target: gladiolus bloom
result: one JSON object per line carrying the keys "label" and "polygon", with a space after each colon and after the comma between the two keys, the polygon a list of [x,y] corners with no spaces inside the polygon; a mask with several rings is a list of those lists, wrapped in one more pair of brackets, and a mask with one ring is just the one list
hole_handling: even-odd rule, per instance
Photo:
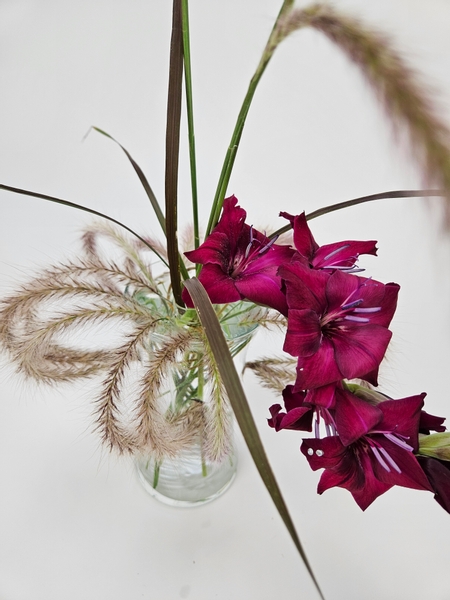
{"label": "gladiolus bloom", "polygon": [[348,272],[355,272],[363,270],[355,267],[356,263],[360,254],[367,254],[376,255],[377,250],[376,245],[376,241],[356,241],[350,240],[319,246],[315,240],[308,226],[304,212],[297,216],[293,216],[285,212],[279,214],[291,222],[293,229],[293,239],[295,247],[298,252],[306,261],[311,268],[318,269],[329,269],[342,270]]}
{"label": "gladiolus bloom", "polygon": [[[350,491],[360,508],[364,510],[379,496],[395,485],[422,490],[434,491],[413,453],[417,451],[420,411],[423,405],[423,395],[383,402],[373,408],[379,412],[381,418],[356,440],[345,446],[340,436],[332,436],[321,439],[311,439],[303,441],[301,449],[313,470],[324,468],[318,487],[319,495],[331,487],[339,486]],[[342,419],[345,419],[346,407],[341,405]]]}
{"label": "gladiolus bloom", "polygon": [[383,284],[377,281],[335,271],[330,275],[322,271],[317,271],[307,268],[299,262],[294,261],[279,268],[279,272],[285,283],[288,308],[288,327],[283,350],[298,358],[297,376],[295,391],[323,386],[343,379],[362,378],[376,385],[378,368],[383,358],[392,334],[387,328],[395,312],[399,286],[393,283]]}
{"label": "gladiolus bloom", "polygon": [[[234,195],[224,200],[222,215],[217,225],[205,241],[198,249],[184,253],[192,262],[204,265],[198,278],[206,290],[212,303],[220,304],[246,299],[259,304],[271,307],[286,315],[287,307],[285,295],[281,290],[281,278],[277,273],[279,266],[291,260],[294,250],[288,246],[275,245],[274,241],[245,223],[246,211],[237,205],[238,200]],[[193,307],[192,302],[187,290],[183,290],[183,299],[188,307]]]}

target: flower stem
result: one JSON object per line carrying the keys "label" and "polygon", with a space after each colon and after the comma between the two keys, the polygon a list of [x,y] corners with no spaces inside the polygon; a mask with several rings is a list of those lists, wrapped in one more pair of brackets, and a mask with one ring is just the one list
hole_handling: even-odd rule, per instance
{"label": "flower stem", "polygon": [[257,68],[250,82],[247,92],[240,110],[223,165],[211,210],[210,217],[205,237],[207,237],[217,223],[219,218],[237,152],[247,115],[255,92],[259,82],[276,48],[283,38],[279,37],[278,24],[280,20],[292,7],[294,0],[284,0]]}
{"label": "flower stem", "polygon": [[198,248],[200,242],[199,233],[198,203],[197,184],[195,142],[193,108],[192,77],[190,51],[189,17],[188,8],[188,0],[182,0],[182,29],[183,43],[184,73],[187,111],[188,136],[189,144],[190,168],[192,199],[193,222],[194,230],[194,242],[195,248]]}
{"label": "flower stem", "polygon": [[154,467],[153,484],[152,484],[154,489],[156,489],[157,486],[159,481],[159,476],[160,472],[161,462],[155,460]]}

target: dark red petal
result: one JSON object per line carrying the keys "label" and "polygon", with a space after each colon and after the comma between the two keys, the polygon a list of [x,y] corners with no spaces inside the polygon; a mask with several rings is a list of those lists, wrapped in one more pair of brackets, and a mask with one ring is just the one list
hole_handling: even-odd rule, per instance
{"label": "dark red petal", "polygon": [[359,255],[364,254],[369,254],[376,255],[377,250],[376,245],[377,241],[359,241],[346,240],[339,242],[322,246],[316,251],[312,262],[313,268],[322,268],[335,265],[348,268],[352,267],[355,263]]}
{"label": "dark red petal", "polygon": [[282,417],[279,413],[283,410],[280,404],[275,404],[269,407],[269,411],[271,414],[271,418],[267,418],[268,425],[273,428],[277,431],[279,430],[279,421],[280,423]]}
{"label": "dark red petal", "polygon": [[418,457],[418,461],[423,470],[426,474],[435,494],[434,498],[446,511],[450,513],[450,463],[447,461],[441,461],[435,458],[423,457]]}
{"label": "dark red petal", "polygon": [[418,432],[421,412],[426,394],[422,394],[406,398],[381,402],[378,406],[384,416],[376,428],[379,431],[396,433],[402,436],[405,440],[407,444],[413,447],[416,452],[418,448]]}
{"label": "dark red petal", "polygon": [[246,211],[237,205],[238,199],[233,195],[224,199],[222,213],[220,219],[212,233],[219,232],[223,233],[229,238],[231,251],[234,253],[236,249],[239,239],[242,234],[245,225]]}
{"label": "dark red petal", "polygon": [[443,424],[446,419],[445,417],[440,417],[430,414],[423,410],[422,410],[420,414],[419,432],[425,434],[430,434],[430,431],[441,432],[445,432],[446,428]]}
{"label": "dark red petal", "polygon": [[310,309],[314,310],[319,314],[324,313],[327,307],[327,302],[325,294],[326,285],[330,276],[326,273],[305,267],[303,263],[298,261],[292,261],[291,263],[282,265],[277,273],[285,281],[287,301],[289,308],[296,309]]}
{"label": "dark red petal", "polygon": [[336,390],[335,421],[337,430],[343,445],[347,446],[351,444],[374,428],[384,415],[379,408],[374,406],[345,390]]}
{"label": "dark red petal", "polygon": [[288,309],[285,295],[281,289],[281,279],[272,274],[262,272],[257,274],[247,274],[244,276],[240,276],[234,280],[234,285],[242,297],[258,304],[270,307],[278,311],[286,317],[288,313]]}
{"label": "dark red petal", "polygon": [[345,273],[338,271],[334,271],[328,278],[326,282],[326,290],[327,312],[331,312],[341,307],[342,305],[359,299],[361,295],[358,290],[361,288],[361,278]]}
{"label": "dark red petal", "polygon": [[344,376],[342,375],[337,366],[334,354],[334,348],[328,339],[324,338],[319,350],[312,356],[303,358],[299,357],[297,368],[297,378],[294,387],[296,391],[324,386],[342,380]]}
{"label": "dark red petal", "polygon": [[[238,301],[242,299],[242,297],[236,288],[234,280],[225,274],[219,266],[214,264],[208,264],[203,267],[199,276],[199,280],[205,288],[212,303],[220,304],[225,303]],[[193,306],[191,301],[189,305],[185,300],[189,297],[186,290],[183,290],[183,300],[186,302],[187,306]]]}
{"label": "dark red petal", "polygon": [[364,486],[360,489],[350,490],[359,507],[364,511],[373,501],[392,487],[392,485],[388,483],[380,481],[375,475],[370,464],[370,459],[364,452],[361,457],[361,468],[364,470],[365,478]]}
{"label": "dark red petal", "polygon": [[372,371],[378,367],[382,360],[392,335],[389,330],[381,326],[368,324],[369,325],[349,325],[346,331],[333,332],[332,342],[335,352],[335,357],[338,368],[344,378],[350,379],[362,376]]}
{"label": "dark red petal", "polygon": [[305,400],[309,403],[316,406],[320,406],[326,408],[334,408],[335,404],[335,394],[338,387],[337,383],[333,383],[317,388],[309,389],[306,396]]}
{"label": "dark red petal", "polygon": [[226,273],[229,267],[231,253],[230,248],[229,239],[224,233],[214,232],[208,236],[204,243],[200,245],[197,249],[191,251],[185,252],[185,256],[193,263],[202,264],[212,263],[220,265],[223,271]]}
{"label": "dark red petal", "polygon": [[289,429],[305,431],[312,431],[312,426],[313,412],[310,406],[305,406],[292,409],[283,415],[279,423],[279,429]]}
{"label": "dark red petal", "polygon": [[342,444],[338,436],[331,436],[321,439],[316,438],[308,439],[304,439],[301,445],[300,450],[306,457],[312,470],[317,470],[321,468],[330,469],[335,469],[341,465],[342,461],[346,455],[347,450]]}
{"label": "dark red petal", "polygon": [[294,253],[294,252],[289,246],[285,246],[273,244],[272,246],[261,254],[257,254],[248,264],[243,272],[245,275],[258,274],[262,272],[269,273],[273,278],[277,280],[279,287],[281,287],[281,279],[277,274],[278,268],[285,263],[289,263]]}
{"label": "dark red petal", "polygon": [[303,391],[299,392],[294,392],[294,385],[287,385],[282,393],[284,404],[287,412],[288,411],[298,407],[303,406],[306,396],[306,392]]}
{"label": "dark red petal", "polygon": [[413,489],[433,491],[430,484],[413,453],[400,447],[389,440],[385,436],[377,435],[372,436],[372,438],[382,446],[400,469],[400,474],[391,466],[389,472],[381,465],[374,455],[371,458],[374,472],[378,480],[390,485],[397,485]]}
{"label": "dark red petal", "polygon": [[294,356],[306,357],[315,354],[319,349],[322,340],[322,336],[319,316],[314,310],[299,310],[293,309],[288,311],[288,325],[283,350]]}
{"label": "dark red petal", "polygon": [[294,217],[293,222],[293,236],[294,244],[298,252],[311,262],[315,253],[319,247],[315,240],[310,230],[306,220],[305,214],[304,212],[299,215]]}
{"label": "dark red petal", "polygon": [[400,288],[399,284],[389,283],[385,285],[374,282],[383,287],[384,291],[383,298],[379,300],[372,285],[367,284],[362,292],[362,296],[365,300],[361,305],[361,307],[381,306],[381,310],[375,313],[370,313],[370,323],[383,326],[388,327],[392,319],[396,309],[398,295]]}

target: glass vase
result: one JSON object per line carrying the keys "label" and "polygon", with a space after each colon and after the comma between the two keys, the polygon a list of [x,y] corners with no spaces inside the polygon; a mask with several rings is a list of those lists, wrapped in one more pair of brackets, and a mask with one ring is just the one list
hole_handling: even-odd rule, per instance
{"label": "glass vase", "polygon": [[[141,454],[135,462],[139,479],[146,491],[159,501],[172,506],[187,507],[202,505],[217,498],[229,488],[236,475],[237,458],[234,440],[234,416],[226,398],[221,398],[217,380],[208,368],[208,360],[206,342],[197,339],[192,342],[168,375],[160,391],[161,399],[166,402],[166,417],[171,422],[178,417],[182,418],[186,410],[192,409],[207,410],[205,400],[211,397],[224,404],[225,408],[221,410],[220,419],[226,421],[224,429],[221,433],[221,443],[225,449],[220,452],[220,456],[212,457],[208,441],[208,431],[214,430],[215,423],[210,420],[209,427],[201,417],[198,421],[198,431],[194,431],[191,442],[184,445],[175,455],[158,457],[153,454]],[[228,345],[238,371],[244,363],[244,351],[258,325],[257,315],[262,313],[251,304],[242,302],[222,307],[218,315]],[[168,325],[163,323],[164,329],[152,334],[148,353],[155,353],[164,347]]]}

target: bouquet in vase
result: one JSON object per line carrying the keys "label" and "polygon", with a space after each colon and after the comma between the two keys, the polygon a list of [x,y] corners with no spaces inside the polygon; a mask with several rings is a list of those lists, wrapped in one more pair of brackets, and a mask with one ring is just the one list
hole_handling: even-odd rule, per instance
{"label": "bouquet in vase", "polygon": [[[445,417],[424,409],[425,393],[421,390],[412,396],[391,398],[378,387],[378,374],[392,336],[390,325],[396,309],[400,284],[374,280],[363,266],[365,255],[377,255],[375,240],[316,240],[309,222],[322,215],[370,201],[388,198],[446,196],[450,194],[450,132],[432,111],[430,100],[388,41],[358,21],[322,3],[298,10],[291,1],[284,1],[242,104],[223,164],[203,235],[198,207],[188,0],[174,0],[171,45],[166,137],[165,204],[161,207],[143,170],[125,148],[119,144],[143,185],[160,225],[164,242],[137,233],[108,215],[67,200],[2,184],[0,188],[86,211],[102,219],[83,233],[83,254],[76,260],[47,268],[2,302],[0,317],[0,343],[21,373],[40,382],[56,384],[88,377],[99,377],[99,392],[94,405],[95,427],[107,448],[135,456],[142,481],[150,492],[181,506],[210,500],[229,487],[237,462],[233,448],[233,414],[239,424],[260,473],[314,581],[313,574],[264,451],[234,363],[258,326],[281,329],[285,340],[276,355],[249,361],[244,365],[279,396],[268,410],[268,425],[277,432],[286,429],[300,431],[301,452],[313,470],[322,470],[318,486],[319,495],[334,486],[348,490],[362,511],[395,485],[428,492],[450,513],[450,434],[445,431]],[[274,214],[281,224],[268,231],[254,226],[245,209],[245,201],[229,194],[229,182],[250,106],[259,83],[277,47],[291,34],[307,27],[322,32],[359,67],[382,101],[395,124],[404,128],[427,178],[440,189],[389,191],[326,206],[313,212],[290,214],[277,204]],[[190,164],[193,228],[182,242],[177,223],[178,165],[183,84],[185,88]],[[94,333],[94,343],[85,344],[87,332]],[[93,128],[115,142],[104,130]]]}

